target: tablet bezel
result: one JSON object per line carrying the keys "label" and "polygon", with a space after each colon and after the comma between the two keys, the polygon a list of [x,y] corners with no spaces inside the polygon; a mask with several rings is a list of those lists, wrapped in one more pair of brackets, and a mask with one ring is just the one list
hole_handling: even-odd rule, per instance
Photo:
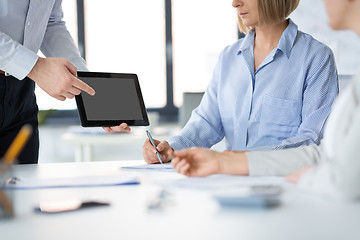
{"label": "tablet bezel", "polygon": [[143,119],[139,120],[120,120],[122,119],[116,120],[88,120],[85,110],[82,94],[88,94],[81,91],[81,94],[75,96],[76,102],[81,123],[82,127],[104,127],[117,126],[121,124],[121,123],[125,123],[129,126],[148,126],[149,122],[139,83],[138,78],[136,74],[122,73],[117,73],[95,72],[82,72],[78,71],[78,78],[81,80],[82,77],[108,78],[124,78],[128,79],[130,78],[134,80],[137,96],[140,106]]}

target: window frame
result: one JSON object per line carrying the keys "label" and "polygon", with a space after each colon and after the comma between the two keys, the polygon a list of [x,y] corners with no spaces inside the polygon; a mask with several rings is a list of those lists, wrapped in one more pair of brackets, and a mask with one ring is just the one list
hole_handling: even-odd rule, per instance
{"label": "window frame", "polygon": [[[174,104],[173,76],[173,60],[172,27],[172,4],[171,0],[165,0],[165,35],[166,39],[165,43],[166,53],[166,105],[161,108],[147,108],[147,112],[158,112],[160,117],[160,122],[173,122],[178,120],[178,116],[179,110]],[[78,39],[78,48],[80,53],[82,57],[86,60],[86,58],[85,23],[84,0],[77,0],[77,17]],[[71,124],[80,123],[79,117],[76,109],[72,110],[59,110],[51,112],[48,117],[46,121],[47,124]]]}
{"label": "window frame", "polygon": [[[165,39],[166,67],[166,105],[161,108],[147,108],[147,112],[155,112],[159,113],[159,121],[164,122],[174,122],[178,121],[179,109],[174,103],[173,64],[173,50],[172,27],[172,0],[165,0],[165,33],[166,41]],[[78,48],[82,57],[86,60],[86,58],[85,23],[84,0],[77,0],[77,18],[78,40]],[[50,113],[46,121],[47,124],[76,124],[80,123],[79,117],[76,109],[72,110],[58,110]],[[239,38],[244,37],[244,34],[238,31]]]}

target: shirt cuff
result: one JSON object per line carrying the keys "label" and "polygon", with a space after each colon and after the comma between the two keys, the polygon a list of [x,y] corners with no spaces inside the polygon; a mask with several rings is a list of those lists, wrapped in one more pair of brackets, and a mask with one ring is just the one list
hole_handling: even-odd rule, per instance
{"label": "shirt cuff", "polygon": [[38,59],[38,58],[37,54],[32,51],[21,45],[18,45],[18,46],[14,54],[9,62],[4,65],[2,70],[8,73],[16,78],[20,80],[24,79],[30,72],[36,63]]}
{"label": "shirt cuff", "polygon": [[178,137],[171,137],[168,141],[169,145],[174,149],[172,150],[179,151],[181,150],[185,148],[184,147],[180,142],[179,144],[179,140]]}
{"label": "shirt cuff", "polygon": [[73,63],[71,64],[73,64],[77,67],[77,71],[89,72],[87,71],[89,71],[86,65],[84,60],[80,57],[79,58],[75,60],[71,60],[69,61]]}

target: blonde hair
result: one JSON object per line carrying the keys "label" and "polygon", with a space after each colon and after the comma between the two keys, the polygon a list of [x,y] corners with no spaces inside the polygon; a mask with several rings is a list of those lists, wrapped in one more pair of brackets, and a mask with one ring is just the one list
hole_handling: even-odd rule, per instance
{"label": "blonde hair", "polygon": [[[296,9],[298,5],[300,0],[257,0],[258,9],[259,17],[259,23],[266,24],[274,24],[279,23],[283,21]],[[244,24],[239,16],[238,17],[239,28],[241,32],[246,33],[250,31],[251,29]]]}

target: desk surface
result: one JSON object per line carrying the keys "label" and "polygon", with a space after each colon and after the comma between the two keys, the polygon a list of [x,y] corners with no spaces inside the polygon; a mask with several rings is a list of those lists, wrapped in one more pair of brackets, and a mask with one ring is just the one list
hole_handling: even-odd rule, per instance
{"label": "desk surface", "polygon": [[[162,211],[152,211],[147,208],[147,204],[152,195],[158,188],[151,182],[184,177],[175,173],[157,172],[142,172],[145,184],[136,185],[88,188],[72,188],[28,190],[16,190],[13,195],[15,203],[16,215],[13,219],[0,220],[0,239],[7,239],[164,239],[244,239],[248,240],[257,239],[328,239],[360,239],[360,203],[342,203],[337,201],[316,196],[298,190],[291,185],[285,186],[285,192],[282,198],[282,205],[277,208],[267,210],[253,209],[223,209],[218,207],[206,194],[188,190],[179,190],[177,194],[187,196],[183,202]],[[42,178],[78,176],[80,174],[94,174],[112,171],[118,171],[120,167],[143,163],[143,161],[124,161],[120,162],[62,163],[15,166],[14,173],[19,177],[33,177]],[[111,206],[102,208],[78,211],[53,215],[35,214],[32,209],[41,201],[48,200],[68,199],[75,198],[84,200],[97,199],[111,202]]]}

